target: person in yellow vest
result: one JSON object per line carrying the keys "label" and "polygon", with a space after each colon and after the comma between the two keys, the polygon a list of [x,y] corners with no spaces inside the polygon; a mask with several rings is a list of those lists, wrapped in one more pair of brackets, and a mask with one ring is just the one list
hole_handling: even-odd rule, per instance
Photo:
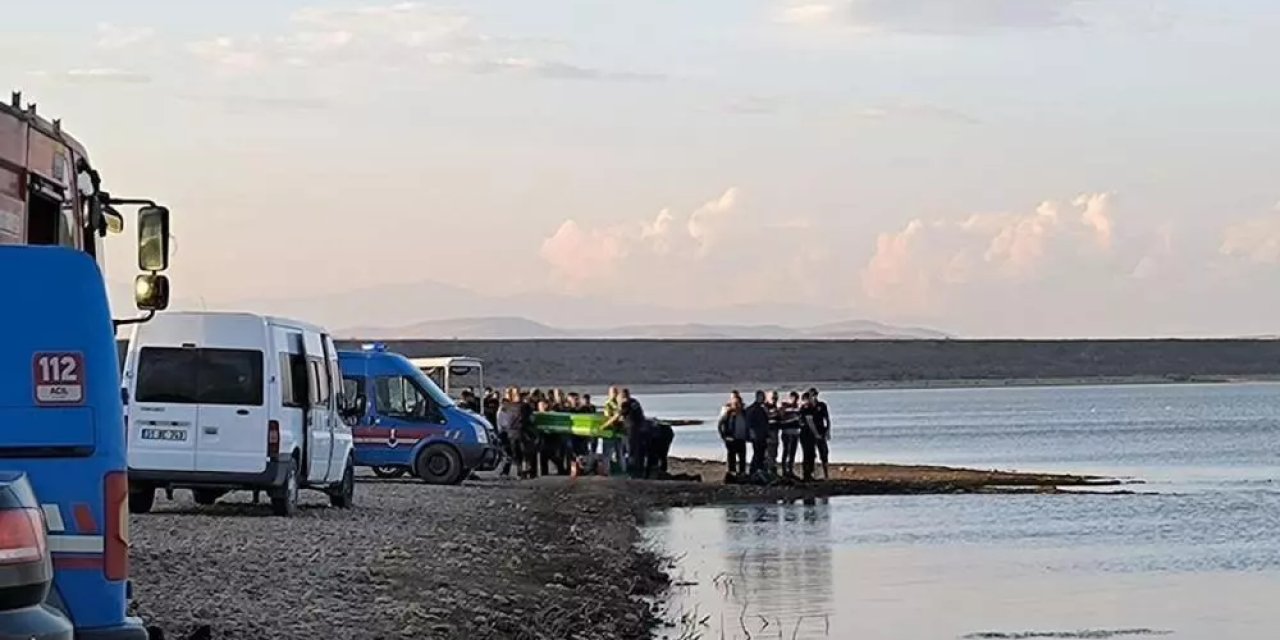
{"label": "person in yellow vest", "polygon": [[621,472],[626,470],[626,435],[623,431],[625,426],[622,421],[621,410],[620,389],[616,386],[611,386],[608,391],[608,396],[603,408],[605,420],[602,430],[611,431],[618,435],[604,440],[602,452],[606,463]]}

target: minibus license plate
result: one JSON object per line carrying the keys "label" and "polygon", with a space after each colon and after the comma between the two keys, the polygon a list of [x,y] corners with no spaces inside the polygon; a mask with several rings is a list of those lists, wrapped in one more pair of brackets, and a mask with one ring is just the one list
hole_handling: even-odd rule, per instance
{"label": "minibus license plate", "polygon": [[187,441],[187,434],[186,430],[180,429],[167,429],[145,428],[141,430],[141,438],[147,440],[178,441]]}

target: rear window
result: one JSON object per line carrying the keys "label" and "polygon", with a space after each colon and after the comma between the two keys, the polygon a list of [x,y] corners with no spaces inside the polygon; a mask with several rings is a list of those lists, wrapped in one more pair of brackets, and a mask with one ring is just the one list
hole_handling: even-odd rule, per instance
{"label": "rear window", "polygon": [[136,402],[156,403],[232,405],[260,406],[263,402],[263,353],[255,350],[147,348],[140,351],[137,372]]}

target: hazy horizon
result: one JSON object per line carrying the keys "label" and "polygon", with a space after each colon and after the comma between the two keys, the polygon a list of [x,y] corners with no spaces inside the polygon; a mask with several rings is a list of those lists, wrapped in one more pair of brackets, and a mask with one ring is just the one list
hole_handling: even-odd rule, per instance
{"label": "hazy horizon", "polygon": [[[1280,7],[1257,0],[1208,3],[1185,0],[709,0],[697,4],[482,0],[464,3],[291,0],[190,5],[149,0],[53,0],[10,7],[0,28],[0,75],[85,144],[113,195],[154,197],[173,208],[176,248],[171,275],[177,308],[296,307],[338,329],[344,315],[368,308],[367,325],[379,325],[398,304],[412,321],[498,315],[589,325],[698,322],[806,325],[857,319],[931,328],[965,337],[1226,337],[1275,334],[1280,303],[1269,291],[1280,283],[1280,89],[1265,81],[1280,48],[1269,36],[1280,23]],[[109,247],[109,276],[117,309],[132,277],[131,229]]]}

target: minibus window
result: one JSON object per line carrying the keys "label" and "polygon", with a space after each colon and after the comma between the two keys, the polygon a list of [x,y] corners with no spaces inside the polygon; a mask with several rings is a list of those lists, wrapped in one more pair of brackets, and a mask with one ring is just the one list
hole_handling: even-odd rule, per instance
{"label": "minibus window", "polygon": [[259,406],[263,404],[263,354],[259,350],[202,349],[201,362],[197,375],[199,386],[199,402],[203,404],[238,405]]}
{"label": "minibus window", "polygon": [[211,404],[261,406],[263,400],[263,352],[250,350],[160,348],[146,347],[140,350],[138,369],[137,402],[181,404]]}
{"label": "minibus window", "polygon": [[197,350],[188,349],[144,347],[140,350],[137,373],[136,401],[146,403],[166,403],[193,404],[197,402],[196,372],[198,360]]}

